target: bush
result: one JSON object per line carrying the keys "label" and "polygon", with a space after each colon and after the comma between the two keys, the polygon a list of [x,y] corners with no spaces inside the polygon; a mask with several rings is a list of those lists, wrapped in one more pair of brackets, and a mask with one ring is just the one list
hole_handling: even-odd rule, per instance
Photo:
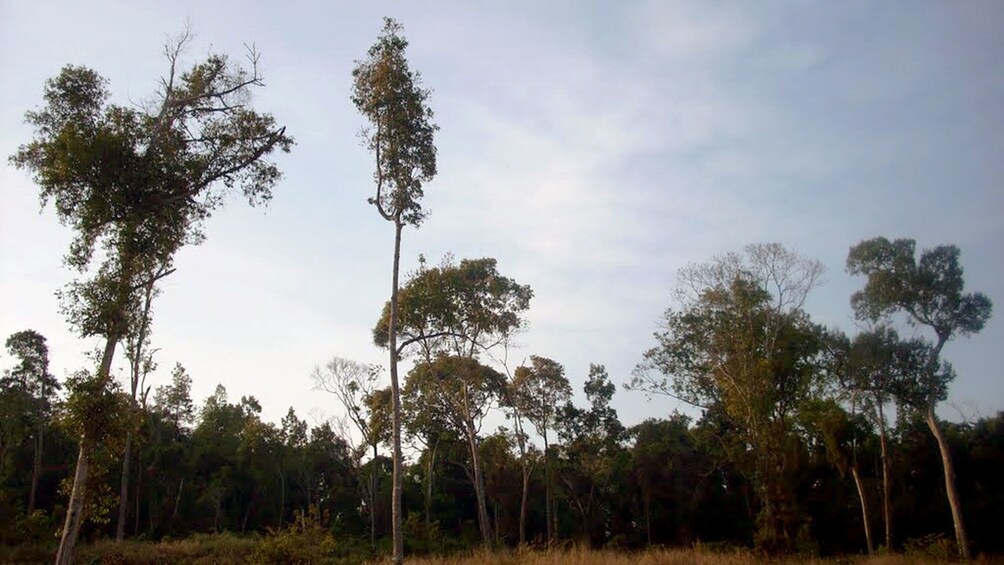
{"label": "bush", "polygon": [[316,506],[311,506],[307,512],[297,511],[293,522],[288,529],[272,532],[260,542],[252,557],[252,562],[260,564],[305,564],[330,563],[336,560],[336,546],[334,538],[328,530],[322,526],[322,518]]}

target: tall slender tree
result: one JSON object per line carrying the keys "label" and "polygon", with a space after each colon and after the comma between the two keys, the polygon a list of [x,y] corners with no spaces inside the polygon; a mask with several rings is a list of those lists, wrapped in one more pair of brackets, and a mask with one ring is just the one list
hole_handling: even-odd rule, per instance
{"label": "tall slender tree", "polygon": [[911,239],[888,240],[882,236],[861,242],[851,248],[847,260],[847,269],[851,274],[867,276],[865,287],[852,295],[851,303],[857,316],[862,319],[878,320],[896,313],[905,313],[910,324],[929,328],[935,335],[934,345],[927,349],[923,368],[919,373],[906,400],[921,411],[928,426],[938,445],[943,467],[946,493],[952,514],[958,551],[963,559],[970,559],[970,552],[950,450],[935,413],[936,404],[947,397],[947,385],[955,373],[941,363],[941,351],[953,337],[973,335],[983,329],[992,312],[992,302],[984,293],[964,293],[963,269],[959,263],[960,250],[954,245],[943,245],[922,251],[915,259],[915,241]]}
{"label": "tall slender tree", "polygon": [[369,199],[382,218],[394,225],[394,244],[389,321],[389,361],[393,408],[392,431],[393,468],[392,505],[393,559],[395,563],[403,563],[402,496],[401,410],[398,369],[397,322],[400,254],[402,229],[407,225],[418,227],[427,216],[420,204],[424,185],[436,175],[436,152],[433,140],[437,126],[432,122],[433,114],[427,103],[431,91],[421,88],[420,74],[410,69],[404,53],[409,42],[400,34],[402,26],[392,19],[385,17],[383,30],[363,61],[358,61],[353,71],[352,102],[371,124],[364,130],[365,144],[375,157],[375,196]]}
{"label": "tall slender tree", "polygon": [[[43,109],[27,112],[27,121],[36,127],[35,138],[11,157],[13,165],[32,171],[43,205],[52,200],[59,220],[76,232],[65,261],[86,279],[71,283],[62,294],[64,312],[82,337],[101,337],[104,341],[93,387],[78,387],[82,391],[104,390],[111,382],[111,368],[117,344],[128,335],[144,289],[171,271],[174,253],[185,244],[202,240],[200,225],[223,202],[227,189],[240,188],[251,204],[266,202],[281,174],[268,156],[277,150],[288,151],[293,142],[269,114],[255,112],[250,105],[251,90],[265,85],[257,69],[258,53],[249,49],[250,71],[222,55],[212,55],[182,73],[180,57],[191,36],[187,33],[164,49],[170,67],[151,103],[145,108],[110,104],[107,81],[89,68],[68,66],[45,85]],[[92,449],[101,438],[82,437],[56,563],[70,563],[83,518],[85,489]],[[92,260],[97,249],[102,250],[100,265],[95,270]],[[84,433],[102,431],[84,426]]]}
{"label": "tall slender tree", "polygon": [[549,543],[554,541],[553,476],[553,466],[550,450],[548,431],[552,429],[560,406],[570,402],[572,391],[568,380],[564,374],[564,367],[555,361],[546,357],[531,356],[530,365],[517,368],[511,385],[514,404],[518,406],[522,414],[532,423],[544,441],[545,503],[546,532]]}

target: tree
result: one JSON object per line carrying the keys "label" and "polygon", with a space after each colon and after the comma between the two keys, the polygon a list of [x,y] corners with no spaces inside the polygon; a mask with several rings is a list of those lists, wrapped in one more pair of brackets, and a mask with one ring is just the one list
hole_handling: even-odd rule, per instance
{"label": "tree", "polygon": [[492,541],[491,524],[488,516],[482,464],[480,458],[480,444],[479,435],[482,422],[488,411],[502,396],[505,386],[505,379],[501,374],[470,357],[451,356],[441,355],[430,363],[426,362],[417,364],[408,375],[405,387],[405,396],[410,411],[429,411],[465,439],[470,462],[469,474],[477,501],[478,519],[484,545],[489,547]]}
{"label": "tree", "polygon": [[49,371],[48,349],[45,337],[33,330],[26,330],[10,335],[5,344],[9,354],[20,361],[8,374],[9,384],[17,387],[25,396],[29,403],[27,412],[28,424],[31,428],[32,444],[32,475],[26,514],[30,516],[34,511],[36,504],[36,493],[42,470],[42,458],[44,446],[44,431],[52,415],[53,407],[60,385]]}
{"label": "tree", "polygon": [[665,312],[664,330],[655,334],[659,345],[645,353],[645,362],[637,368],[628,388],[653,393],[666,394],[705,409],[719,404],[741,432],[755,464],[753,477],[761,503],[758,544],[771,551],[788,551],[793,548],[799,518],[789,473],[794,472],[796,441],[790,433],[791,419],[801,401],[810,395],[818,375],[817,367],[821,346],[822,329],[812,324],[802,307],[808,294],[822,277],[823,265],[775,244],[748,245],[741,254],[732,253],[703,264],[689,266],[681,270],[676,295],[682,307]]}
{"label": "tree", "polygon": [[405,225],[419,227],[426,215],[420,204],[424,185],[436,175],[436,152],[433,139],[437,126],[431,122],[433,115],[427,103],[430,92],[422,88],[419,74],[410,70],[405,54],[408,41],[398,34],[403,28],[391,18],[385,18],[383,31],[369,51],[365,60],[357,62],[353,72],[352,102],[371,124],[371,128],[364,130],[366,146],[374,153],[376,194],[368,201],[376,207],[381,217],[394,225],[394,247],[389,322],[389,343],[391,387],[393,404],[393,489],[392,502],[393,562],[403,562],[401,418],[400,393],[397,364],[399,353],[396,341],[397,336],[398,292],[401,234]]}
{"label": "tree", "polygon": [[[228,190],[239,187],[251,204],[266,202],[281,175],[276,165],[266,158],[276,150],[289,151],[293,141],[270,115],[256,112],[250,106],[251,90],[264,85],[257,68],[258,54],[250,50],[250,72],[221,55],[211,55],[185,72],[179,71],[180,56],[190,37],[187,33],[164,50],[170,68],[151,104],[143,109],[110,104],[106,80],[90,68],[68,66],[45,86],[45,108],[27,113],[27,121],[36,127],[35,138],[11,157],[13,165],[32,171],[43,205],[52,200],[59,220],[75,231],[65,262],[89,279],[72,282],[62,294],[64,312],[81,337],[99,336],[105,340],[95,378],[107,387],[117,343],[131,333],[143,290],[171,272],[174,254],[183,244],[201,242],[200,224],[222,203]],[[97,438],[84,438],[56,563],[70,562],[82,517],[89,448]],[[102,250],[100,265],[92,266],[97,249]]]}
{"label": "tree", "polygon": [[[396,349],[399,356],[403,354],[414,345],[426,365],[433,365],[440,357],[455,357],[476,364],[479,354],[491,354],[493,348],[506,345],[511,336],[525,325],[523,317],[533,293],[531,288],[499,273],[496,260],[491,258],[465,259],[456,264],[448,255],[439,267],[427,267],[423,260],[418,270],[413,273],[400,291],[395,316],[390,313],[396,308],[390,303],[386,304],[373,332],[375,345]],[[491,543],[489,525],[485,519],[482,530],[484,543]],[[475,475],[479,475],[474,454]]]}
{"label": "tree", "polygon": [[[374,464],[378,456],[378,445],[383,439],[379,427],[373,427],[372,412],[367,413],[368,405],[377,390],[376,385],[381,371],[379,367],[363,364],[344,358],[334,357],[325,364],[324,368],[316,367],[311,375],[315,390],[321,390],[334,394],[337,400],[342,404],[347,416],[362,436],[363,442],[372,449]],[[376,548],[376,504],[377,468],[375,464],[371,466],[368,508],[370,516],[370,537],[371,547]]]}
{"label": "tree", "polygon": [[172,379],[171,384],[157,387],[154,397],[154,408],[178,429],[192,425],[195,414],[191,396],[191,388],[192,380],[183,366],[178,362],[172,371]]}
{"label": "tree", "polygon": [[[156,368],[150,348],[150,339],[151,311],[153,300],[160,292],[154,283],[171,273],[167,263],[152,267],[157,271],[145,275],[146,284],[142,292],[142,297],[138,305],[139,311],[134,315],[125,338],[125,355],[129,362],[131,406],[137,412],[140,408],[137,395],[141,394],[145,410],[145,401],[148,390],[145,390],[145,377]],[[133,455],[133,437],[136,430],[129,428],[126,433],[124,452],[122,462],[118,517],[116,531],[116,541],[120,542],[124,539],[128,500],[129,484]]]}
{"label": "tree", "polygon": [[[548,436],[548,430],[553,427],[559,408],[570,401],[572,392],[568,381],[564,374],[564,367],[555,361],[544,357],[530,356],[530,367],[524,366],[517,368],[511,385],[513,402],[524,416],[532,423],[544,441],[545,499],[545,512],[547,539],[550,544],[554,539],[554,529],[555,519],[553,505],[553,469]],[[525,511],[521,510],[521,523]]]}
{"label": "tree", "polygon": [[891,549],[893,545],[893,526],[891,472],[891,457],[889,453],[887,425],[884,409],[889,402],[901,399],[926,362],[926,345],[920,340],[901,340],[897,332],[890,327],[881,326],[859,334],[850,342],[841,335],[836,340],[837,373],[840,387],[850,395],[853,408],[858,404],[871,408],[872,419],[879,433],[880,453],[882,472],[883,514],[885,529],[885,546]]}
{"label": "tree", "polygon": [[609,504],[597,504],[597,500],[609,503],[610,499],[608,490],[619,468],[627,466],[626,453],[620,445],[626,431],[618,418],[616,410],[610,406],[616,387],[611,381],[603,365],[590,364],[588,376],[583,388],[589,405],[587,409],[578,408],[569,402],[560,407],[555,420],[559,435],[564,441],[564,471],[558,474],[566,486],[570,499],[581,518],[581,536],[590,542],[595,534],[606,537],[610,527],[605,515],[596,526],[597,507],[605,513],[609,513]]}
{"label": "tree", "polygon": [[907,400],[924,414],[925,420],[938,445],[942,461],[947,496],[951,509],[958,548],[962,559],[968,559],[970,554],[950,451],[935,414],[936,404],[947,397],[947,385],[954,373],[943,365],[940,357],[943,347],[956,336],[967,336],[980,332],[992,313],[992,301],[982,293],[964,293],[963,268],[959,263],[960,250],[954,245],[944,245],[922,251],[918,261],[915,257],[915,241],[911,239],[888,240],[884,236],[860,242],[851,248],[847,260],[847,270],[853,275],[863,275],[868,278],[865,287],[852,295],[851,304],[860,319],[878,320],[899,312],[906,314],[909,324],[928,327],[935,333],[935,342],[928,352],[924,366],[915,382],[914,390]]}
{"label": "tree", "polygon": [[[858,445],[865,432],[865,424],[859,415],[853,413],[849,414],[836,402],[831,399],[812,399],[803,408],[799,416],[805,425],[820,438],[830,462],[843,478],[849,470],[858,494],[867,549],[869,556],[874,555],[874,545],[872,536],[866,495],[858,464]],[[887,465],[883,456],[883,467]],[[887,540],[887,547],[891,548],[891,544]],[[887,537],[890,531],[887,525]],[[887,512],[887,524],[889,520]]]}
{"label": "tree", "polygon": [[[448,254],[439,267],[428,267],[421,260],[419,269],[409,277],[399,295],[395,342],[402,355],[410,345],[417,345],[422,359],[429,362],[442,353],[464,357],[473,357],[507,344],[511,337],[526,325],[523,317],[533,296],[531,288],[501,274],[495,258],[464,259],[457,263]],[[378,346],[388,347],[391,341],[390,322],[391,305],[387,303],[373,331],[374,341]]]}

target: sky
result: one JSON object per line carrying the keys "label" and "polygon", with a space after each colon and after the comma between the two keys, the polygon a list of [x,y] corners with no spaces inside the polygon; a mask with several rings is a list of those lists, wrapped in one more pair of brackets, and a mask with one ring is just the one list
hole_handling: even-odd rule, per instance
{"label": "sky", "polygon": [[[72,235],[49,209],[41,209],[31,177],[5,160],[34,135],[23,114],[41,106],[43,83],[68,64],[89,66],[108,79],[115,103],[139,104],[150,98],[167,69],[162,47],[189,24],[195,36],[183,60],[192,65],[211,51],[241,58],[247,43],[258,49],[266,87],[255,94],[255,108],[272,113],[298,144],[276,160],[285,175],[267,208],[250,208],[238,195],[206,223],[207,242],[181,250],[154,306],[153,343],[159,368],[146,382],[152,387],[169,383],[171,367],[181,362],[191,376],[197,405],[222,383],[232,401],[248,394],[261,401],[263,418],[277,422],[290,407],[313,423],[341,412],[332,396],[312,390],[310,371],[334,355],[386,366],[386,353],[371,344],[371,329],[389,295],[394,231],[365,200],[373,193],[373,160],[357,135],[365,123],[349,99],[353,62],[363,58],[389,15],[404,25],[410,63],[432,92],[439,174],[427,187],[423,206],[432,213],[420,229],[404,230],[402,270],[415,269],[420,253],[434,264],[448,252],[459,258],[495,257],[502,273],[534,288],[526,331],[519,335],[510,364],[538,354],[563,363],[579,403],[590,362],[604,364],[618,388],[613,404],[627,425],[687,408],[668,398],[653,398],[621,388],[653,341],[680,268],[758,242],[778,242],[824,263],[828,276],[805,306],[815,321],[852,333],[858,331],[848,297],[865,282],[844,272],[849,247],[871,237],[914,238],[920,249],[942,244],[959,245],[968,290],[985,292],[998,308],[982,333],[950,343],[943,352],[959,374],[938,414],[955,422],[993,415],[1004,407],[1004,4],[995,1],[783,2],[380,2],[130,1],[38,2],[0,0],[0,290],[0,337],[31,327],[48,337],[53,372],[60,378],[92,364],[86,356],[99,342],[75,336],[62,316],[54,293],[75,275],[61,263]],[[929,335],[903,325],[906,335]],[[0,368],[12,364],[3,351]]]}

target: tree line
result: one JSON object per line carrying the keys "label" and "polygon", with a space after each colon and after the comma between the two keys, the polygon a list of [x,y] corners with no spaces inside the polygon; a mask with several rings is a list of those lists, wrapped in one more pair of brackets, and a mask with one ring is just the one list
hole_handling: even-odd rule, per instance
{"label": "tree line", "polygon": [[[632,391],[671,396],[701,409],[697,420],[676,413],[626,428],[610,404],[617,387],[601,364],[592,365],[584,380],[585,407],[573,404],[571,384],[560,362],[537,354],[516,367],[509,362],[511,338],[524,329],[533,289],[502,274],[493,258],[424,260],[400,282],[402,229],[423,223],[422,192],[436,174],[435,125],[420,75],[409,68],[400,25],[387,18],[382,35],[354,69],[351,101],[370,124],[361,137],[374,158],[374,195],[368,200],[394,228],[391,293],[373,329],[373,342],[388,351],[390,386],[380,386],[381,368],[333,357],[310,375],[315,388],[332,393],[345,410],[343,419],[311,427],[291,410],[279,425],[262,421],[259,401],[248,396],[233,404],[221,387],[197,409],[190,396],[191,379],[179,364],[170,384],[151,391],[145,379],[156,365],[151,345],[153,303],[180,247],[203,241],[202,224],[236,188],[254,205],[269,200],[282,175],[270,155],[291,150],[293,140],[271,115],[252,109],[252,90],[263,86],[254,50],[248,52],[247,67],[216,54],[184,71],[179,67],[187,33],[165,48],[169,70],[147,108],[112,105],[106,81],[91,69],[70,66],[45,84],[43,108],[26,114],[37,133],[10,160],[33,174],[42,199],[75,234],[64,261],[79,275],[59,293],[65,315],[80,337],[102,339],[93,364],[60,382],[49,374],[45,338],[29,329],[11,336],[6,345],[15,364],[2,378],[3,428],[0,464],[5,543],[60,534],[56,563],[69,563],[80,535],[158,538],[210,531],[264,532],[308,515],[371,551],[388,549],[396,563],[411,549],[575,541],[614,546],[709,542],[755,546],[767,552],[851,552],[900,547],[912,538],[945,530],[945,503],[957,552],[968,559],[971,545],[994,550],[996,541],[982,529],[999,517],[993,463],[1000,458],[999,417],[963,426],[942,423],[934,413],[955,373],[941,352],[952,339],[980,332],[993,310],[985,294],[965,292],[959,249],[944,245],[917,253],[913,240],[868,239],[851,248],[846,269],[866,282],[850,299],[855,315],[868,329],[853,337],[815,323],[803,305],[822,278],[822,264],[776,244],[759,244],[684,268],[653,346],[624,385]],[[112,378],[111,366],[120,345],[129,364],[126,387]],[[902,320],[926,331],[932,339],[900,337],[894,328]],[[504,413],[507,424],[491,432],[482,426],[491,411]],[[406,357],[414,366],[402,379],[397,366]],[[403,443],[418,455],[406,461]]]}

